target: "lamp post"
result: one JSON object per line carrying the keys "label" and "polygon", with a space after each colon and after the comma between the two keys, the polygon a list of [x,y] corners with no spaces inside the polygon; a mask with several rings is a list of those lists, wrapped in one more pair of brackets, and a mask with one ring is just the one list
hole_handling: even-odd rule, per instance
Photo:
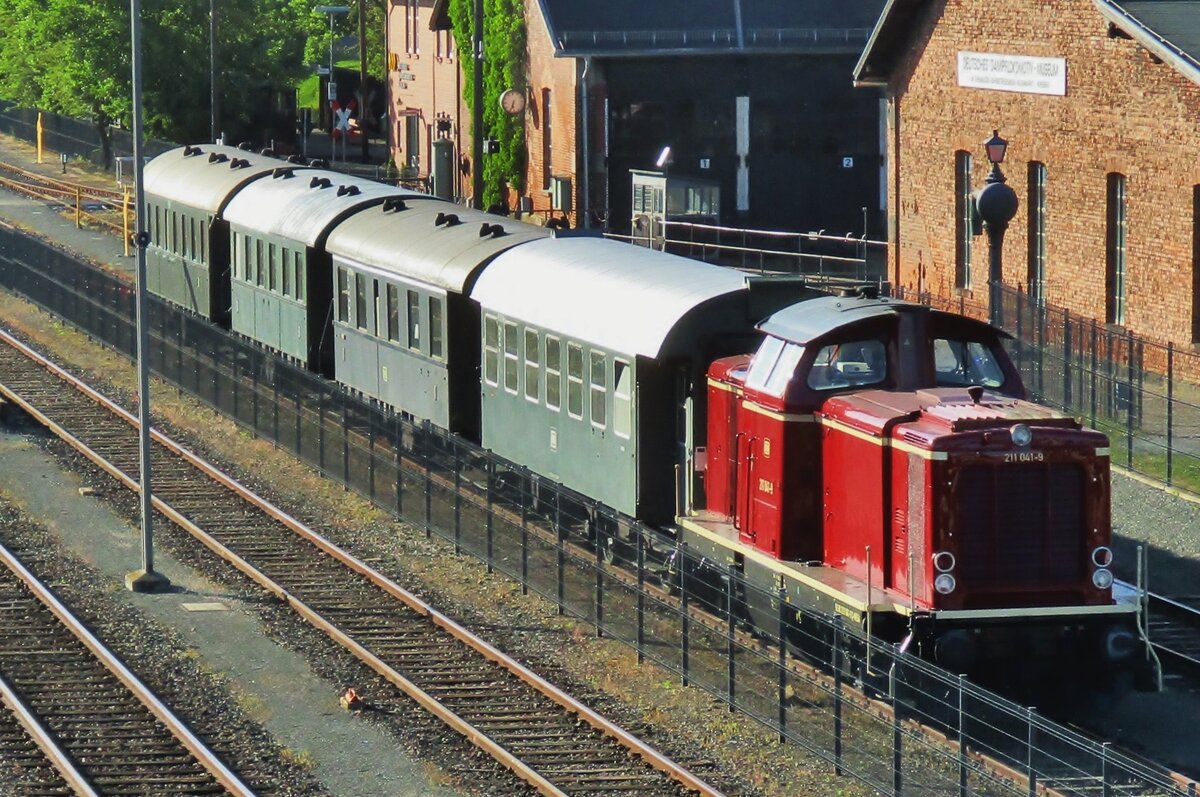
{"label": "lamp post", "polygon": [[[348,14],[350,10],[349,6],[319,5],[314,9],[318,13],[328,14],[330,35],[329,50],[329,70],[327,86],[327,104],[337,99],[336,92],[336,83],[334,75],[334,15],[339,14]],[[335,149],[333,137],[334,128],[331,123],[330,138],[330,161],[335,160]],[[330,119],[333,123],[332,106],[330,106]]]}
{"label": "lamp post", "polygon": [[214,144],[218,141],[220,134],[220,100],[217,65],[218,51],[217,37],[218,33],[217,0],[209,0],[210,25],[209,29],[210,47],[210,139]]}
{"label": "lamp post", "polygon": [[1015,191],[1006,184],[1006,179],[999,168],[1004,159],[1008,142],[999,136],[995,129],[991,138],[984,142],[985,151],[992,167],[986,179],[986,184],[972,195],[978,217],[984,222],[989,242],[989,305],[990,321],[994,326],[1002,327],[1004,322],[1001,289],[1003,283],[1002,268],[1002,248],[1004,234],[1018,207],[1018,201]]}

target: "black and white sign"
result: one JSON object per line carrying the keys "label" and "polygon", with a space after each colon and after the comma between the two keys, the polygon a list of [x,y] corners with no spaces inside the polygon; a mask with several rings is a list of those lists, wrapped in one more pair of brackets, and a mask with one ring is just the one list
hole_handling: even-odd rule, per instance
{"label": "black and white sign", "polygon": [[1059,96],[1066,96],[1066,59],[1028,56],[960,51],[957,58],[957,82],[960,87]]}

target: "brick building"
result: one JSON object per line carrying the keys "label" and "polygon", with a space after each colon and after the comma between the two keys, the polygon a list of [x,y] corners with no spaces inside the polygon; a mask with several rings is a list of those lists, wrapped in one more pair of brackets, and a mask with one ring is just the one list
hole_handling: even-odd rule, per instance
{"label": "brick building", "polygon": [[988,244],[971,220],[969,192],[983,185],[989,166],[981,143],[996,129],[1010,142],[1003,170],[1021,203],[1004,240],[1003,280],[1039,299],[1151,338],[1178,343],[1200,343],[1200,130],[1200,1],[1162,0],[889,0],[855,69],[855,84],[886,91],[889,276],[899,285],[937,295],[987,302]]}
{"label": "brick building", "polygon": [[[572,224],[627,229],[631,210],[631,169],[651,169],[664,146],[672,146],[671,173],[710,180],[721,187],[721,220],[754,226],[862,232],[865,207],[877,235],[882,235],[882,143],[879,96],[853,89],[849,76],[884,0],[687,0],[581,2],[577,0],[525,0],[528,60],[524,91],[527,169],[523,194],[537,216],[554,216],[555,187],[569,191]],[[440,114],[461,160],[470,154],[470,118],[447,91],[454,81],[470,80],[469,66],[430,59],[425,39],[433,33],[421,30],[418,53],[402,48],[409,25],[445,25],[445,0],[392,0],[389,22],[389,51],[405,70],[388,75],[394,151],[411,162],[414,143],[422,175],[426,169],[420,155],[439,132],[431,126]],[[470,192],[466,163],[460,196]],[[462,65],[466,76],[449,76]]]}

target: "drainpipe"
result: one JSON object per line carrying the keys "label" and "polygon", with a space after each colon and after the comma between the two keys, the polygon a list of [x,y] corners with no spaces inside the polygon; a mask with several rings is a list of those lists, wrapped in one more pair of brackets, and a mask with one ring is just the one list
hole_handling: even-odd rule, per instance
{"label": "drainpipe", "polygon": [[582,159],[582,168],[580,173],[579,188],[581,199],[580,206],[580,226],[586,229],[591,227],[590,216],[590,115],[588,80],[591,62],[590,56],[583,58],[583,69],[581,75],[581,113],[582,135],[581,139]]}

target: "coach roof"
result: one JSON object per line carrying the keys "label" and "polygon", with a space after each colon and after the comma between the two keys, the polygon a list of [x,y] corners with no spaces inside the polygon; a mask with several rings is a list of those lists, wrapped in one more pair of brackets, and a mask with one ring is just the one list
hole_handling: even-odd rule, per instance
{"label": "coach roof", "polygon": [[427,195],[327,170],[310,169],[291,171],[282,169],[267,178],[258,180],[246,186],[230,202],[224,214],[231,224],[266,235],[279,235],[314,247],[322,242],[332,226],[347,215],[383,201],[389,197],[423,197]]}
{"label": "coach roof", "polygon": [[280,167],[299,168],[279,159],[227,146],[211,145],[176,148],[154,158],[144,167],[145,192],[169,201],[177,202],[215,214],[220,213],[230,198],[242,186]]}
{"label": "coach roof", "polygon": [[565,238],[537,240],[501,254],[483,271],[471,295],[484,308],[544,329],[628,355],[658,356],[669,334],[687,314],[702,304],[717,297],[746,290],[746,278],[739,272],[636,246],[598,238]]}
{"label": "coach roof", "polygon": [[551,232],[544,228],[439,201],[424,194],[400,202],[388,201],[381,206],[352,216],[337,226],[325,244],[329,253],[359,264],[424,282],[452,292],[468,290],[472,274],[495,255],[521,243],[550,236]]}

